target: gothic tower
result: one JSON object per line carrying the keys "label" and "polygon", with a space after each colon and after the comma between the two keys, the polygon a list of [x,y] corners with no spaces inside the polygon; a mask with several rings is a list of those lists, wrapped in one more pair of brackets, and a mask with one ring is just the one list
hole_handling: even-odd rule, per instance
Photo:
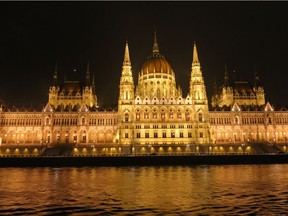
{"label": "gothic tower", "polygon": [[194,108],[195,127],[198,128],[198,132],[196,134],[196,142],[200,144],[208,143],[212,142],[211,141],[210,122],[208,104],[205,85],[199,60],[196,45],[196,43],[194,43],[192,64],[190,84],[190,96],[192,100],[192,104]]}
{"label": "gothic tower", "polygon": [[91,83],[90,66],[89,62],[88,61],[87,66],[86,77],[85,86],[83,86],[82,93],[82,103],[86,104],[85,105],[90,107],[95,106],[97,107],[97,97],[95,91],[94,77],[93,75],[93,80]]}
{"label": "gothic tower", "polygon": [[49,103],[53,105],[57,103],[58,96],[60,89],[59,85],[58,84],[58,77],[57,66],[57,62],[55,65],[55,69],[53,77],[53,85],[50,86],[49,91]]}
{"label": "gothic tower", "polygon": [[82,84],[76,80],[67,80],[65,75],[64,83],[59,86],[58,82],[57,63],[56,65],[54,74],[53,78],[54,82],[49,89],[49,99],[48,103],[56,109],[63,110],[76,110],[83,104],[90,108],[94,107],[98,107],[97,104],[97,97],[95,91],[94,76],[92,83],[91,80],[89,64],[88,62],[86,76],[86,80],[84,84]]}
{"label": "gothic tower", "polygon": [[131,144],[133,135],[131,130],[133,117],[134,94],[134,83],[132,73],[132,69],[129,52],[128,42],[126,42],[124,58],[122,69],[122,73],[121,75],[119,89],[120,89],[118,103],[118,115],[119,135],[118,140],[120,144]]}

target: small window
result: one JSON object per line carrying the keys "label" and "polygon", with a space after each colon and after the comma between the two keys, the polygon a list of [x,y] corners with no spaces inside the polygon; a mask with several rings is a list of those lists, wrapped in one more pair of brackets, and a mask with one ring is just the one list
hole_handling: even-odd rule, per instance
{"label": "small window", "polygon": [[200,113],[199,112],[198,117],[199,122],[202,122],[203,120],[203,115],[204,114]]}
{"label": "small window", "polygon": [[203,132],[200,132],[199,136],[201,137],[199,138],[203,138],[204,136]]}
{"label": "small window", "polygon": [[124,121],[127,122],[129,121],[129,114],[127,113],[125,113],[124,117]]}

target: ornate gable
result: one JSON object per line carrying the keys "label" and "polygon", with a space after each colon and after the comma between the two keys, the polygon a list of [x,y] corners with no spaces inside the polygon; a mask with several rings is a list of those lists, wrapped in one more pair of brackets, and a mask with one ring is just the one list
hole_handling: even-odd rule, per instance
{"label": "ornate gable", "polygon": [[236,103],[234,103],[231,110],[233,111],[237,111],[240,112],[241,110],[238,104]]}
{"label": "ornate gable", "polygon": [[79,108],[78,111],[81,112],[87,112],[88,110],[87,106],[83,103]]}
{"label": "ornate gable", "polygon": [[265,111],[274,111],[274,110],[270,104],[271,103],[267,102],[265,107]]}
{"label": "ornate gable", "polygon": [[53,112],[55,110],[53,105],[52,105],[48,102],[44,108],[43,111],[46,112]]}

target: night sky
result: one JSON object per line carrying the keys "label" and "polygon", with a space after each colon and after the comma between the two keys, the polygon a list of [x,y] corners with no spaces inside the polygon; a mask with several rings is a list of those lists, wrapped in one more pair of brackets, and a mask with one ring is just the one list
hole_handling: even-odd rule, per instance
{"label": "night sky", "polygon": [[116,104],[119,92],[119,84],[122,67],[125,43],[128,39],[135,85],[137,82],[139,69],[152,51],[154,29],[156,29],[160,51],[170,63],[176,74],[176,82],[183,88],[183,96],[187,96],[191,67],[193,42],[196,41],[201,65],[210,104],[214,79],[220,86],[223,82],[225,64],[227,64],[229,74],[234,73],[238,80],[252,80],[256,69],[266,92],[266,100],[275,105],[288,105],[288,72],[287,68],[288,56],[288,2],[173,2],[19,2],[0,2],[0,75],[0,98],[8,104],[26,107],[40,105],[45,105],[48,101],[48,90],[53,80],[54,67],[57,61],[60,81],[64,80],[64,74],[69,78],[84,80],[88,60],[90,64],[90,71],[95,74],[96,92],[100,106],[112,104]]}

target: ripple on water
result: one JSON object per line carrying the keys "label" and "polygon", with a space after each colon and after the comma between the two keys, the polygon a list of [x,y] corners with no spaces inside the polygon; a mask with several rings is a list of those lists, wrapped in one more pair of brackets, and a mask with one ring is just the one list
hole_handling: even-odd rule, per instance
{"label": "ripple on water", "polygon": [[282,215],[286,215],[288,209],[287,205],[288,199],[288,185],[286,172],[288,165],[250,165],[245,166],[205,166],[183,167],[179,166],[173,167],[159,167],[91,168],[27,169],[12,168],[8,170],[0,169],[0,185],[2,185],[0,196],[0,215],[74,215],[78,216],[99,215]]}

